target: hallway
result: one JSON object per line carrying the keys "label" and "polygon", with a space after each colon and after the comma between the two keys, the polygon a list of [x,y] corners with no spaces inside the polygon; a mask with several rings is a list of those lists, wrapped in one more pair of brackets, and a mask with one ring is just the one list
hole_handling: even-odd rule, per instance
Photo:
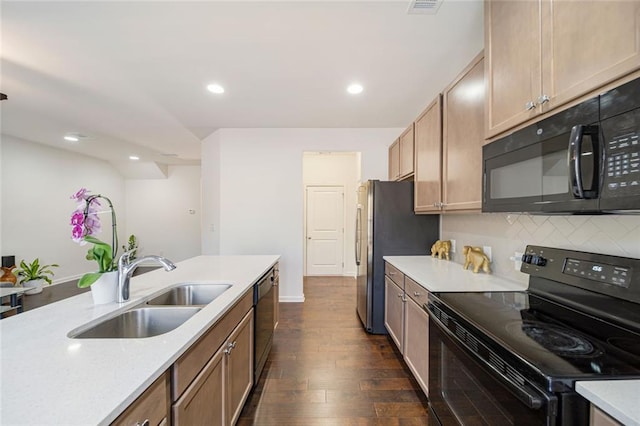
{"label": "hallway", "polygon": [[387,336],[369,335],[364,331],[356,313],[355,279],[339,277],[306,277],[304,285],[305,303],[280,303],[280,322],[275,334],[273,348],[260,380],[248,400],[237,425],[426,425],[428,416],[426,398]]}

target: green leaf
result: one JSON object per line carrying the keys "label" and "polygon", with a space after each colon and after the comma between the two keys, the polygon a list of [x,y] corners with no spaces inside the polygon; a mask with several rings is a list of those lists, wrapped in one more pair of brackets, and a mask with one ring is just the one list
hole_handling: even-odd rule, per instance
{"label": "green leaf", "polygon": [[77,286],[80,288],[85,288],[90,286],[94,283],[101,277],[102,273],[98,272],[93,272],[95,273],[88,273],[81,277],[81,278],[78,282]]}

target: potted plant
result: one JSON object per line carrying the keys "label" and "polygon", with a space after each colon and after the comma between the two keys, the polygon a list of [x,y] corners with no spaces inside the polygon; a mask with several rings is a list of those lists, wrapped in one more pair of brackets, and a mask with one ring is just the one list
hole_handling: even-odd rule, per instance
{"label": "potted plant", "polygon": [[136,236],[134,234],[130,234],[128,241],[128,244],[122,246],[124,252],[130,252],[129,257],[130,261],[135,259],[137,254],[138,245],[138,241]]}
{"label": "potted plant", "polygon": [[19,267],[15,272],[22,286],[26,288],[32,288],[24,292],[27,294],[36,294],[42,292],[42,287],[45,281],[50,285],[52,282],[51,278],[55,275],[51,268],[60,266],[56,264],[44,265],[40,265],[40,260],[37,258],[30,263],[26,263],[25,260],[21,260]]}

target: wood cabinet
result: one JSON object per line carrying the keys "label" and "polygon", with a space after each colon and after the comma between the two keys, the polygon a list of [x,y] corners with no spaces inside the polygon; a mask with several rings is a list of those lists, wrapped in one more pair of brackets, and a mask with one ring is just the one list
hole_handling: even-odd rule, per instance
{"label": "wood cabinet", "polygon": [[389,180],[403,180],[413,175],[414,171],[414,125],[412,123],[389,148]]}
{"label": "wood cabinet", "polygon": [[173,406],[173,424],[177,426],[197,424],[218,425],[230,425],[235,423],[253,385],[253,359],[254,355],[253,340],[254,317],[253,312],[253,288],[252,288],[186,352],[173,364],[171,385]]}
{"label": "wood cabinet", "polygon": [[424,305],[427,301],[427,291],[408,277],[405,277],[405,312],[404,325],[405,329],[404,342],[404,358],[407,365],[412,372],[418,383],[428,397],[428,376],[429,366],[428,362],[429,344],[429,318],[428,313],[424,310]]}
{"label": "wood cabinet", "polygon": [[640,1],[580,1],[558,0],[519,1],[503,0],[485,0],[485,46],[487,81],[487,111],[485,124],[487,138],[494,136],[599,88],[640,68]]}
{"label": "wood cabinet", "polygon": [[467,211],[471,210],[480,211],[482,196],[482,154],[484,122],[485,95],[484,84],[484,61],[482,52],[467,67],[443,92],[443,167],[442,171],[443,195],[441,207],[444,211],[461,210]]}
{"label": "wood cabinet", "polygon": [[424,393],[428,396],[428,383],[429,367],[428,363],[429,343],[429,319],[428,314],[423,307],[428,302],[428,291],[389,263],[385,262],[385,325],[392,339],[403,356],[405,361]]}
{"label": "wood cabinet", "polygon": [[400,175],[400,143],[398,138],[389,148],[389,180],[394,181],[398,179]]}
{"label": "wood cabinet", "polygon": [[385,276],[385,327],[401,353],[403,352],[404,344],[404,329],[403,325],[404,321],[404,290],[387,276]]}
{"label": "wood cabinet", "polygon": [[590,414],[590,426],[621,426],[623,425],[593,405],[591,405]]}
{"label": "wood cabinet", "polygon": [[[224,395],[226,398],[226,424],[231,425],[235,424],[241,413],[244,404],[250,392],[253,385],[253,359],[254,355],[253,340],[254,334],[253,325],[253,309],[245,317],[228,338],[224,351]],[[194,423],[184,423],[189,425]]]}
{"label": "wood cabinet", "polygon": [[150,426],[168,425],[170,401],[169,390],[169,374],[166,372],[159,378],[122,413],[112,424],[114,426],[131,426],[142,425],[146,422]]}
{"label": "wood cabinet", "polygon": [[275,294],[274,299],[274,329],[278,327],[279,321],[279,311],[280,313],[279,306],[280,302],[279,301],[279,266],[277,263],[274,269],[274,290]]}
{"label": "wood cabinet", "polygon": [[414,124],[415,134],[414,208],[415,212],[439,212],[442,198],[442,106],[441,95],[438,95],[435,100],[430,103],[425,110],[416,120]]}
{"label": "wood cabinet", "polygon": [[442,95],[437,97],[418,118],[415,123],[416,168],[415,175],[415,198],[414,209],[416,213],[439,213],[443,211],[480,211],[482,192],[482,153],[484,121],[484,70],[483,55],[481,52],[444,91]]}

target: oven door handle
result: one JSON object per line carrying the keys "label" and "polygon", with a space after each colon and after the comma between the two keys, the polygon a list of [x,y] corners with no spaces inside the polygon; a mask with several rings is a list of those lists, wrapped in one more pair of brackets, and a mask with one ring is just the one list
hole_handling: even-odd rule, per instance
{"label": "oven door handle", "polygon": [[[499,371],[493,366],[475,355],[475,353],[466,345],[450,330],[441,322],[436,313],[433,312],[429,305],[429,316],[439,328],[441,332],[445,333],[452,340],[465,347],[476,360],[499,376],[501,382],[524,404],[531,409],[539,409],[543,407],[546,399],[549,403],[549,409],[553,410],[555,406],[550,399],[544,397],[537,393],[533,389],[529,390],[526,386],[519,385]],[[487,350],[490,350],[482,343],[478,341],[478,345],[483,347]]]}
{"label": "oven door handle", "polygon": [[[598,142],[599,130],[598,126],[592,125],[575,125],[571,131],[568,152],[568,160],[570,172],[570,183],[572,194],[579,199],[588,199],[595,198],[597,194],[599,151]],[[582,144],[585,135],[590,136],[593,140],[592,144],[593,150],[591,157],[593,172],[592,182],[589,182],[590,187],[587,191],[584,187],[585,183],[582,178],[583,162]]]}

